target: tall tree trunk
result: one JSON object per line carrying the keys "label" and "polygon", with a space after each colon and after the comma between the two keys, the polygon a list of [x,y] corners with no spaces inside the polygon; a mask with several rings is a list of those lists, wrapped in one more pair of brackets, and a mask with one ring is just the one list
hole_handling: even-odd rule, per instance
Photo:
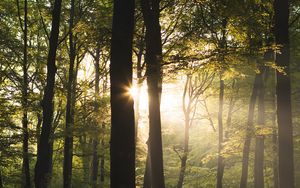
{"label": "tall tree trunk", "polygon": [[97,186],[97,182],[98,170],[99,162],[98,145],[98,140],[96,139],[100,139],[98,137],[98,135],[94,136],[98,138],[94,138],[92,142],[92,148],[93,152],[92,161],[92,167],[91,178],[92,188],[96,188]]}
{"label": "tall tree trunk", "polygon": [[52,131],[53,109],[54,85],[55,81],[56,67],[55,63],[57,46],[58,46],[59,26],[61,7],[61,0],[55,0],[53,9],[52,14],[52,25],[49,43],[49,49],[47,61],[47,81],[44,93],[42,106],[43,110],[43,120],[41,133],[37,155],[37,160],[35,168],[35,188],[48,188],[50,185],[52,173],[52,162],[53,144],[51,136]]}
{"label": "tall tree trunk", "polygon": [[148,152],[146,160],[146,165],[144,175],[143,188],[151,188],[151,165],[150,156],[149,147],[149,143],[147,143],[148,145]]}
{"label": "tall tree trunk", "polygon": [[[234,110],[235,100],[234,101],[235,96],[233,95],[236,95],[238,91],[238,88],[237,91],[235,93],[231,94],[229,101],[228,113],[227,114],[226,125],[225,138],[226,139],[230,138],[229,137],[229,132],[232,122],[233,108]],[[236,83],[236,82],[235,78],[232,83],[231,89],[233,90],[231,91],[234,91]]]}
{"label": "tall tree trunk", "polygon": [[[272,109],[274,109],[271,120],[272,122],[273,127],[272,134],[272,149],[273,155],[272,159],[273,173],[273,187],[275,188],[279,188],[279,184],[278,163],[278,136],[276,124],[276,113],[277,115],[276,106],[276,94],[274,93],[272,93],[273,98],[272,99]],[[273,72],[275,73],[274,76],[276,74],[276,70]]]}
{"label": "tall tree trunk", "polygon": [[190,88],[192,83],[191,81],[192,77],[191,75],[187,75],[186,81],[182,98],[182,105],[185,119],[184,134],[184,148],[183,155],[181,156],[179,156],[181,160],[181,164],[180,169],[179,176],[177,184],[177,188],[182,188],[184,180],[185,173],[189,147],[189,131],[191,120],[190,116],[191,110],[191,106],[193,102],[193,101],[188,93],[189,98],[187,106],[186,103],[186,97],[188,92],[188,88]]}
{"label": "tall tree trunk", "polygon": [[[275,188],[279,188],[278,175],[278,144],[277,133],[276,129],[273,129],[272,140],[272,150],[273,154],[274,154],[272,159],[273,165],[273,187]],[[275,125],[276,121],[272,122],[275,123],[272,125]]]}
{"label": "tall tree trunk", "polygon": [[89,152],[88,148],[87,144],[88,145],[86,137],[86,135],[84,135],[80,137],[79,138],[80,147],[82,148],[81,151],[83,154],[81,160],[82,160],[83,172],[82,170],[83,176],[83,182],[86,184],[90,183],[89,182],[89,173],[90,175],[89,171],[90,167],[89,169]]}
{"label": "tall tree trunk", "polygon": [[3,178],[2,174],[2,170],[0,170],[0,188],[4,188]]}
{"label": "tall tree trunk", "polygon": [[28,71],[27,40],[27,31],[28,33],[27,24],[28,20],[27,22],[28,16],[27,18],[28,7],[27,9],[28,4],[27,0],[25,0],[24,3],[24,18],[23,39],[24,44],[23,51],[23,63],[22,67],[23,71],[22,95],[22,106],[23,110],[22,125],[23,132],[22,161],[22,186],[20,187],[26,188],[31,188],[30,175],[29,161],[28,144],[29,135],[28,130]]}
{"label": "tall tree trunk", "polygon": [[[216,188],[222,188],[222,183],[224,171],[225,163],[224,165],[224,160],[221,154],[224,136],[223,125],[223,113],[224,93],[224,81],[222,77],[223,71],[223,67],[220,72],[221,72],[220,76],[220,80],[219,99],[219,103],[218,122],[218,134],[219,132],[218,139],[218,158],[217,177],[217,181]],[[221,66],[225,66],[225,54],[227,50],[226,35],[226,29],[228,20],[229,19],[225,17],[222,21],[222,39],[219,46],[221,51],[220,52],[220,61],[223,65]]]}
{"label": "tall tree trunk", "polygon": [[[94,98],[95,102],[94,111],[96,116],[96,118],[99,112],[99,96],[100,88],[99,90],[100,78],[100,46],[98,43],[97,46],[95,60],[95,100]],[[93,139],[92,144],[93,142],[93,150],[92,169],[91,179],[92,181],[92,188],[96,188],[97,184],[98,171],[99,161],[98,147],[99,137],[99,131],[98,131],[97,132]],[[97,131],[98,129],[99,130],[100,129],[97,121],[95,125]]]}
{"label": "tall tree trunk", "polygon": [[145,38],[146,44],[146,55],[145,57],[147,73],[148,96],[149,100],[149,150],[150,154],[151,174],[151,183],[152,187],[163,188],[165,187],[164,179],[163,162],[163,153],[162,146],[161,127],[160,106],[161,84],[161,72],[162,50],[161,35],[160,31],[159,16],[160,12],[159,7],[159,0],[142,0],[141,3],[142,10],[144,21],[146,28],[146,34]]}
{"label": "tall tree trunk", "polygon": [[100,187],[103,188],[104,188],[105,174],[105,143],[104,138],[105,126],[103,123],[102,128],[102,137],[100,142],[102,151],[101,150],[100,157]]}
{"label": "tall tree trunk", "polygon": [[222,188],[222,182],[224,170],[224,161],[221,151],[222,153],[224,133],[223,132],[223,112],[224,94],[224,81],[222,78],[222,76],[220,76],[220,80],[219,99],[219,103],[218,122],[218,131],[219,135],[218,144],[218,158],[217,177],[217,183],[216,188]]}
{"label": "tall tree trunk", "polygon": [[[90,176],[90,167],[91,151],[91,140],[90,138],[88,142],[87,136],[88,135],[84,134],[83,135],[79,137],[79,141],[81,148],[81,152],[83,153],[82,157],[83,171],[83,181],[85,184],[89,184],[90,180],[89,178]],[[87,124],[87,115],[85,114],[89,113],[87,111],[86,92],[84,92],[83,95],[83,108],[82,106],[84,116],[83,121],[83,125]]]}
{"label": "tall tree trunk", "polygon": [[36,131],[36,135],[37,145],[36,145],[38,149],[39,145],[40,136],[42,121],[42,116],[39,111],[37,114],[37,122]]}
{"label": "tall tree trunk", "polygon": [[135,187],[135,131],[133,98],[128,93],[129,88],[132,86],[132,45],[134,22],[134,17],[135,1],[133,0],[126,1],[122,0],[114,0],[113,21],[112,28],[111,51],[110,78],[111,84],[111,148],[110,146],[111,170],[110,178],[111,182],[111,188],[131,188]]}
{"label": "tall tree trunk", "polygon": [[66,116],[65,140],[64,141],[64,153],[63,174],[63,182],[64,188],[71,188],[72,186],[72,170],[73,148],[73,138],[74,116],[74,104],[76,104],[72,101],[75,100],[75,92],[74,84],[75,80],[74,75],[75,53],[75,43],[73,40],[73,26],[74,18],[75,0],[71,0],[70,4],[71,4],[70,12],[69,29],[69,55],[70,59],[69,72],[68,80],[67,93]]}
{"label": "tall tree trunk", "polygon": [[291,107],[291,88],[289,66],[290,53],[289,50],[289,8],[289,1],[276,0],[274,1],[275,21],[275,40],[277,45],[280,45],[280,49],[281,53],[277,53],[275,61],[276,65],[284,68],[285,74],[281,73],[278,70],[276,75],[277,81],[276,87],[277,103],[277,111],[278,133],[279,155],[279,187],[281,188],[286,187],[290,188],[294,188],[294,168],[293,145],[292,116]]}
{"label": "tall tree trunk", "polygon": [[[254,182],[255,188],[263,188],[264,186],[264,136],[262,135],[256,135],[255,153],[254,170]],[[258,109],[257,124],[262,128],[264,127],[265,123],[265,106],[264,102],[265,88],[264,84],[265,80],[264,79],[266,76],[266,68],[261,66],[260,70],[258,86]]]}
{"label": "tall tree trunk", "polygon": [[[179,176],[177,184],[177,188],[182,188],[184,180],[185,173],[187,160],[188,156],[188,154],[189,146],[188,148],[189,142],[189,134],[190,118],[186,116],[185,117],[185,128],[184,135],[185,133],[184,140],[184,148],[183,155],[181,157],[181,164]],[[189,114],[188,115],[189,117]]]}
{"label": "tall tree trunk", "polygon": [[253,85],[252,93],[250,98],[249,105],[248,116],[246,133],[243,150],[242,167],[242,171],[240,183],[240,188],[247,188],[248,172],[248,168],[250,148],[251,140],[253,129],[253,123],[255,106],[256,100],[258,93],[259,78],[259,74],[256,74],[255,79]]}

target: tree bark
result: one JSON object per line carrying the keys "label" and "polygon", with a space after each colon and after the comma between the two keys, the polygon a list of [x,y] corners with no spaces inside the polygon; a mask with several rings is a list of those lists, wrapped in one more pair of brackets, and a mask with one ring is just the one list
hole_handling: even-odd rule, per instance
{"label": "tree bark", "polygon": [[[232,121],[233,110],[234,108],[235,102],[234,97],[235,99],[234,95],[236,95],[238,92],[238,88],[234,94],[232,94],[231,95],[229,101],[229,105],[228,110],[226,122],[226,127],[225,136],[224,134],[226,141],[229,137],[229,131],[231,127]],[[236,80],[234,79],[232,83],[231,89],[233,90],[231,91],[234,91],[236,86]]]}
{"label": "tree bark", "polygon": [[133,0],[126,1],[120,0],[114,0],[113,23],[112,28],[111,51],[110,78],[111,84],[111,142],[110,153],[111,163],[110,161],[111,169],[110,179],[111,181],[110,188],[131,188],[135,187],[135,131],[133,98],[128,93],[129,88],[132,86],[132,45],[134,22],[134,17],[135,1]]}
{"label": "tree bark", "polygon": [[24,19],[23,40],[24,44],[23,51],[23,63],[22,67],[23,73],[22,94],[22,106],[23,110],[22,125],[23,132],[22,161],[22,188],[29,188],[31,187],[30,176],[29,159],[28,146],[29,135],[28,130],[28,66],[27,39],[28,41],[27,34],[28,30],[27,27],[28,23],[27,19],[28,20],[27,14],[28,10],[27,5],[28,7],[28,1],[26,0],[24,2]]}
{"label": "tree bark", "polygon": [[186,164],[188,156],[188,152],[189,148],[188,146],[189,142],[189,132],[190,118],[185,116],[185,129],[184,134],[185,132],[184,141],[184,152],[182,157],[181,158],[181,164],[179,176],[177,184],[177,188],[182,188],[184,180],[185,172],[186,168]]}
{"label": "tree bark", "polygon": [[[223,156],[221,155],[224,136],[223,125],[223,113],[224,93],[224,81],[222,77],[223,72],[223,68],[221,68],[220,73],[221,71],[220,78],[220,82],[219,99],[219,103],[218,122],[218,134],[219,132],[218,139],[218,157],[217,176],[217,181],[216,188],[222,188],[222,183],[224,171],[225,166]],[[226,33],[226,29],[228,20],[229,19],[225,17],[222,21],[222,37],[219,46],[221,51],[220,52],[220,63],[222,63],[222,66],[225,66],[225,54],[227,50]]]}
{"label": "tree bark", "polygon": [[37,160],[35,168],[35,188],[48,188],[50,185],[52,173],[52,162],[53,144],[51,136],[52,131],[53,109],[54,85],[55,81],[56,67],[55,63],[57,46],[58,46],[59,26],[61,7],[61,0],[55,0],[53,9],[52,14],[52,25],[49,43],[49,49],[47,61],[47,81],[44,93],[42,106],[43,110],[43,120],[41,133],[37,155]]}
{"label": "tree bark", "polygon": [[[254,182],[255,188],[263,188],[264,186],[264,136],[262,135],[256,135],[255,153],[254,170]],[[258,110],[257,123],[260,128],[263,128],[265,124],[265,108],[264,99],[265,91],[264,84],[266,75],[266,68],[261,66],[260,70],[258,86]]]}
{"label": "tree bark", "polygon": [[279,187],[281,188],[285,187],[294,188],[294,168],[293,145],[293,136],[291,104],[291,88],[289,68],[289,61],[290,57],[289,46],[289,30],[288,32],[289,24],[289,1],[274,0],[274,5],[275,27],[274,25],[275,33],[275,40],[277,45],[280,45],[280,49],[281,53],[277,53],[275,62],[277,66],[283,67],[285,74],[276,71],[276,78],[277,82],[276,86],[277,104],[277,111],[278,133],[279,155]]}
{"label": "tree bark", "polygon": [[143,188],[151,188],[151,164],[150,157],[149,146],[149,142],[148,145],[148,151],[146,161],[146,165],[144,175]]}
{"label": "tree bark", "polygon": [[189,97],[188,103],[187,107],[185,102],[187,94],[188,87],[189,88],[190,88],[192,83],[191,80],[191,75],[187,75],[187,77],[186,81],[182,98],[184,117],[185,117],[184,136],[184,149],[183,154],[181,157],[180,155],[181,163],[179,175],[179,176],[177,184],[177,188],[182,188],[184,180],[185,172],[186,168],[186,164],[188,156],[189,146],[189,130],[191,121],[190,117],[191,109],[191,103],[193,103],[193,100],[190,98],[193,96],[188,95]]}
{"label": "tree bark", "polygon": [[1,169],[0,171],[0,188],[4,188],[3,178]]}
{"label": "tree bark", "polygon": [[[98,148],[99,138],[99,126],[97,121],[96,120],[95,127],[97,131],[96,134],[93,139],[92,144],[93,142],[93,150],[92,169],[91,179],[92,181],[92,188],[96,188],[97,187],[97,183],[99,160]],[[99,90],[100,78],[100,46],[98,43],[97,46],[95,60],[95,103],[94,110],[96,117],[99,112],[99,96],[100,88]]]}
{"label": "tree bark", "polygon": [[103,188],[104,188],[105,174],[105,145],[104,136],[105,126],[103,123],[102,128],[102,137],[100,142],[102,151],[101,150],[100,157],[100,187]]}
{"label": "tree bark", "polygon": [[256,100],[258,93],[259,78],[259,74],[256,74],[255,79],[253,85],[252,93],[250,98],[249,105],[248,116],[246,133],[243,150],[242,167],[242,171],[240,183],[240,188],[247,188],[248,172],[248,168],[249,158],[251,139],[253,131],[253,123],[255,106]]}
{"label": "tree bark", "polygon": [[75,0],[71,0],[70,16],[69,25],[69,55],[70,59],[69,72],[67,90],[67,94],[66,115],[65,140],[64,141],[64,153],[63,174],[63,182],[64,188],[71,188],[72,186],[72,170],[73,148],[73,138],[74,116],[74,102],[76,93],[74,86],[75,79],[74,75],[75,53],[75,43],[73,40],[73,24],[74,20]]}
{"label": "tree bark", "polygon": [[222,182],[224,171],[224,166],[225,168],[224,161],[221,151],[222,153],[223,143],[224,134],[223,131],[223,113],[224,95],[224,81],[220,75],[220,81],[219,98],[219,103],[218,122],[218,131],[219,135],[218,144],[218,158],[217,177],[217,183],[216,188],[222,188]]}
{"label": "tree bark", "polygon": [[[272,108],[274,111],[272,112],[272,116],[271,121],[273,126],[272,135],[272,149],[273,155],[272,159],[273,173],[273,187],[275,188],[279,188],[279,184],[278,165],[278,137],[276,119],[277,115],[276,104],[276,94],[274,93],[272,93]],[[274,75],[276,79],[276,70],[274,70]],[[275,82],[273,83],[275,84]],[[275,85],[274,86],[275,89]]]}
{"label": "tree bark", "polygon": [[160,109],[161,77],[162,46],[159,19],[159,0],[142,0],[141,2],[142,12],[146,29],[146,34],[145,38],[146,44],[146,52],[145,61],[146,61],[148,93],[149,105],[149,150],[150,154],[151,174],[151,183],[152,187],[156,188],[165,188],[163,165],[163,152],[162,148],[161,125]]}
{"label": "tree bark", "polygon": [[[274,154],[272,159],[273,165],[273,187],[275,188],[279,188],[279,184],[278,179],[279,179],[278,174],[278,144],[277,133],[276,129],[273,129],[272,140],[272,151]],[[275,125],[276,121],[273,121],[274,125]]]}
{"label": "tree bark", "polygon": [[98,146],[98,142],[97,137],[98,139],[98,134],[96,139],[95,137],[92,142],[93,151],[92,162],[92,169],[91,178],[92,188],[96,188],[97,187],[97,183],[98,169],[99,163]]}

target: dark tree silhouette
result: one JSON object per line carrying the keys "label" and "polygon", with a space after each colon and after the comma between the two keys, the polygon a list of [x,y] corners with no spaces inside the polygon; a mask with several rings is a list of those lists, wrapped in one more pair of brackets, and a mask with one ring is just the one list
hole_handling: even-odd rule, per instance
{"label": "dark tree silhouette", "polygon": [[247,122],[247,126],[245,139],[243,148],[242,167],[242,172],[240,182],[240,188],[247,188],[248,172],[249,162],[249,158],[251,139],[251,135],[253,130],[254,116],[255,106],[256,100],[258,93],[258,88],[260,80],[260,75],[258,74],[255,75],[255,79],[254,81],[251,95],[249,103],[248,117]]}
{"label": "dark tree silhouette", "polygon": [[51,180],[52,167],[52,163],[53,143],[51,139],[53,115],[53,106],[54,88],[56,69],[55,61],[56,57],[56,53],[58,45],[59,27],[61,7],[61,0],[55,0],[53,9],[52,14],[52,25],[50,37],[49,42],[49,49],[47,61],[47,82],[45,87],[42,105],[43,111],[43,120],[37,154],[37,160],[35,168],[35,188],[48,188]]}
{"label": "dark tree silhouette", "polygon": [[[92,183],[92,187],[95,188],[96,188],[97,184],[97,178],[98,172],[99,160],[98,147],[99,133],[97,133],[94,137],[92,142],[93,148],[92,170],[91,177]],[[94,110],[96,114],[99,113],[99,106],[98,102],[99,96],[99,92],[100,74],[100,44],[97,44],[97,46],[95,60],[94,67],[95,65],[95,103]],[[99,126],[97,123],[95,125],[96,127]]]}
{"label": "dark tree silhouette", "polygon": [[227,26],[228,18],[224,18],[222,21],[222,28],[221,32],[222,34],[221,39],[218,46],[219,46],[220,52],[219,51],[220,60],[219,60],[223,67],[220,71],[220,79],[219,96],[219,100],[218,121],[218,156],[217,177],[217,181],[216,188],[222,188],[223,184],[222,182],[223,178],[224,170],[225,166],[224,162],[224,158],[221,153],[222,153],[224,138],[223,114],[224,96],[224,92],[225,86],[223,77],[223,73],[225,65],[226,65],[225,54],[227,50],[227,43],[226,39],[227,35],[226,30]]}
{"label": "dark tree silhouette", "polygon": [[223,185],[222,182],[224,172],[224,168],[225,166],[223,157],[221,153],[222,152],[224,136],[223,118],[223,114],[224,96],[224,90],[225,86],[224,81],[220,75],[220,79],[219,98],[219,102],[218,121],[218,134],[219,132],[218,139],[218,157],[217,176],[217,183],[216,187],[218,188],[222,188]]}
{"label": "dark tree silhouette", "polygon": [[24,20],[23,22],[21,21],[20,8],[19,0],[17,0],[18,13],[19,13],[20,26],[22,30],[23,34],[23,41],[24,45],[23,50],[23,60],[22,69],[23,73],[22,84],[22,97],[21,101],[22,105],[22,112],[23,110],[22,119],[23,138],[22,153],[22,180],[21,187],[26,188],[30,188],[31,186],[30,175],[28,145],[29,136],[28,129],[28,87],[29,83],[28,72],[28,43],[27,45],[28,37],[28,1],[26,0],[24,2]]}
{"label": "dark tree silhouette", "polygon": [[294,188],[294,174],[293,141],[292,121],[291,102],[291,89],[289,67],[290,54],[289,49],[289,1],[274,0],[274,4],[275,18],[275,23],[274,27],[275,31],[275,40],[277,45],[279,45],[281,53],[277,53],[275,62],[277,66],[283,67],[285,74],[281,73],[277,71],[276,74],[277,82],[276,86],[277,104],[277,111],[278,133],[279,157],[279,187],[281,188],[286,187],[290,188]]}
{"label": "dark tree silhouette", "polygon": [[148,161],[150,165],[151,183],[152,187],[156,188],[164,188],[165,186],[164,180],[163,161],[162,141],[161,132],[160,102],[161,88],[161,71],[162,51],[162,47],[160,26],[159,19],[160,13],[159,4],[160,0],[141,0],[141,5],[143,17],[146,28],[145,40],[146,44],[146,53],[145,57],[146,65],[149,105],[149,137],[148,144],[149,152],[148,150],[150,162]]}
{"label": "dark tree silhouette", "polygon": [[133,0],[126,1],[122,0],[114,0],[113,19],[112,31],[111,48],[110,80],[111,82],[111,145],[110,149],[111,165],[111,172],[110,176],[111,180],[111,188],[131,188],[135,187],[135,129],[134,118],[133,99],[130,95],[128,90],[132,84],[132,46],[134,23],[134,17],[135,1]]}
{"label": "dark tree silhouette", "polygon": [[70,12],[69,29],[69,56],[70,60],[69,69],[68,82],[67,89],[67,93],[66,116],[66,126],[65,130],[64,151],[64,159],[63,174],[64,188],[71,188],[72,186],[72,169],[73,149],[73,138],[74,116],[74,106],[75,102],[73,102],[75,99],[75,87],[73,87],[75,83],[74,67],[75,61],[75,50],[76,44],[73,39],[73,28],[74,16],[75,4],[75,0],[71,0],[70,4],[71,4]]}
{"label": "dark tree silhouette", "polygon": [[[255,150],[254,171],[254,180],[255,188],[263,188],[264,186],[264,135],[256,135],[255,142]],[[263,128],[265,124],[265,97],[264,99],[265,91],[265,80],[267,72],[266,68],[262,66],[260,70],[261,72],[259,79],[258,92],[258,107],[257,124],[261,127],[259,128]]]}

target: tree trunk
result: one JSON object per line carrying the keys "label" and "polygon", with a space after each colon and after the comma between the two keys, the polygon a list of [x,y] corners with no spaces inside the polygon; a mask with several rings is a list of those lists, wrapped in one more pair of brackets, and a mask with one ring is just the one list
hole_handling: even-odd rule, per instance
{"label": "tree trunk", "polygon": [[53,144],[51,136],[52,131],[53,109],[54,85],[55,81],[56,67],[55,63],[57,46],[58,46],[59,25],[61,8],[61,0],[55,0],[53,9],[52,14],[52,25],[49,43],[49,49],[47,63],[47,81],[44,93],[42,106],[43,110],[43,120],[41,133],[37,155],[37,160],[35,168],[35,188],[48,188],[50,185],[52,173],[52,162]]}
{"label": "tree trunk", "polygon": [[[90,182],[90,168],[91,154],[92,142],[92,138],[88,139],[87,134],[83,134],[83,135],[79,137],[79,141],[81,148],[81,152],[83,153],[82,158],[83,172],[83,181],[85,184],[89,184]],[[85,91],[83,94],[83,104],[84,104],[82,108],[83,109],[82,112],[84,116],[83,117],[83,123],[81,124],[86,125],[88,122],[88,118],[86,114],[88,113],[87,106],[87,94]]]}
{"label": "tree trunk", "polygon": [[190,121],[191,121],[189,117],[190,113],[191,112],[187,112],[187,114],[185,116],[185,129],[184,134],[185,132],[184,141],[184,152],[182,157],[181,158],[181,164],[179,176],[177,184],[177,188],[182,188],[184,180],[185,172],[186,168],[186,164],[188,156],[189,144],[189,133]]}
{"label": "tree trunk", "polygon": [[[223,76],[222,74],[224,70],[223,71],[223,67],[220,72],[221,72],[220,77],[220,82],[219,99],[219,103],[218,122],[218,131],[219,135],[218,144],[218,157],[217,176],[217,181],[216,188],[222,188],[222,183],[225,165],[224,160],[221,154],[224,136],[223,125],[223,113],[224,93],[224,81],[222,77]],[[226,37],[227,18],[225,17],[222,21],[222,39],[220,42],[220,54],[221,60],[220,58],[220,63],[222,63],[222,66],[225,66],[225,54],[227,50]]]}
{"label": "tree trunk", "polygon": [[[262,135],[256,135],[255,153],[254,170],[254,182],[255,188],[263,188],[264,186],[264,136]],[[260,71],[258,85],[258,109],[257,124],[262,128],[264,127],[265,123],[265,106],[264,102],[265,88],[264,84],[265,80],[264,79],[266,75],[266,68],[261,66]]]}
{"label": "tree trunk", "polygon": [[148,152],[146,160],[146,166],[144,174],[144,177],[143,188],[151,188],[151,164],[150,157],[149,146],[149,142],[148,144]]}
{"label": "tree trunk", "polygon": [[[228,139],[229,137],[229,131],[232,123],[232,119],[233,111],[235,103],[234,96],[235,95],[238,93],[238,88],[237,91],[235,93],[231,94],[229,101],[228,113],[227,114],[226,124],[225,139]],[[236,82],[235,78],[232,83],[231,89],[233,90],[231,91],[234,91],[236,83]]]}
{"label": "tree trunk", "polygon": [[83,153],[82,157],[81,161],[82,159],[83,172],[82,170],[83,176],[83,182],[86,184],[90,183],[89,182],[89,173],[90,175],[89,171],[90,167],[89,169],[89,158],[90,156],[88,148],[89,144],[87,142],[86,135],[82,135],[84,136],[79,137],[79,141],[82,153]]}
{"label": "tree trunk", "polygon": [[3,178],[1,169],[0,171],[0,188],[4,188]]}
{"label": "tree trunk", "polygon": [[246,133],[243,150],[242,167],[242,173],[240,183],[240,188],[247,188],[248,172],[248,168],[249,158],[251,139],[253,131],[253,123],[255,106],[256,100],[258,93],[259,78],[259,74],[256,74],[253,86],[252,93],[250,98],[248,114],[247,126]]}
{"label": "tree trunk", "polygon": [[72,33],[73,27],[75,3],[74,0],[71,0],[70,16],[69,25],[69,43],[70,57],[69,74],[68,79],[67,94],[66,115],[66,126],[65,130],[64,151],[63,176],[63,182],[64,188],[71,188],[72,186],[72,169],[73,149],[73,138],[74,116],[74,103],[76,92],[74,87],[73,87],[75,80],[74,74],[75,54],[75,43],[73,40],[73,31]]}
{"label": "tree trunk", "polygon": [[184,134],[184,148],[183,155],[181,156],[179,156],[181,160],[181,164],[180,169],[179,176],[177,184],[177,188],[182,188],[184,180],[185,173],[186,167],[186,163],[188,155],[188,153],[189,147],[188,149],[189,143],[189,131],[191,120],[190,116],[191,110],[191,106],[193,102],[192,96],[189,94],[188,93],[189,100],[187,106],[185,101],[188,92],[188,88],[190,88],[192,83],[191,81],[192,77],[191,75],[187,75],[186,81],[183,93],[182,100],[182,105],[185,119]]}
{"label": "tree trunk", "polygon": [[110,179],[111,181],[111,188],[131,188],[135,187],[135,131],[133,98],[128,93],[129,88],[132,86],[132,45],[134,22],[134,17],[135,1],[133,0],[128,1],[118,0],[114,0],[113,23],[112,28],[111,51],[110,78],[111,84],[111,142],[110,153],[111,163],[110,161],[111,169]]}
{"label": "tree trunk", "polygon": [[223,112],[224,94],[224,80],[223,80],[220,75],[220,80],[219,99],[219,103],[218,122],[218,131],[219,135],[218,152],[218,158],[217,177],[217,183],[216,188],[222,188],[222,182],[224,171],[224,161],[221,151],[222,153],[223,143],[223,139],[224,135],[223,130]]}
{"label": "tree trunk", "polygon": [[277,101],[277,111],[278,133],[279,155],[279,187],[281,188],[286,187],[290,188],[294,188],[294,168],[293,145],[292,115],[291,108],[291,88],[289,68],[289,61],[290,57],[289,46],[289,30],[288,32],[289,24],[289,1],[274,0],[275,23],[275,40],[277,45],[280,45],[280,49],[281,53],[277,53],[275,61],[276,65],[284,68],[285,74],[281,73],[277,71],[276,77],[277,79],[276,89]]}
{"label": "tree trunk", "polygon": [[29,135],[28,130],[28,68],[27,47],[27,10],[28,1],[26,0],[24,2],[24,21],[23,38],[24,42],[23,53],[23,67],[22,65],[23,73],[22,96],[22,106],[23,110],[22,125],[23,132],[22,161],[22,188],[31,188],[30,175],[29,161],[28,144]]}
{"label": "tree trunk", "polygon": [[37,149],[39,147],[39,143],[41,130],[42,120],[42,116],[38,111],[37,116],[37,120],[36,133]]}
{"label": "tree trunk", "polygon": [[103,132],[102,136],[101,141],[100,140],[102,152],[100,154],[100,187],[103,188],[104,188],[105,174],[105,147],[104,136],[105,126],[103,123],[102,128],[102,134]]}
{"label": "tree trunk", "polygon": [[[92,183],[92,188],[96,188],[97,187],[97,183],[99,160],[98,148],[99,132],[98,130],[100,129],[97,120],[95,126],[96,130],[96,136],[95,134],[92,142],[93,144],[93,150],[92,169],[91,179]],[[100,46],[98,43],[97,46],[95,60],[95,103],[94,109],[95,115],[97,118],[99,111],[99,96],[100,88],[99,90],[100,78]]]}
{"label": "tree trunk", "polygon": [[[276,108],[276,97],[275,93],[272,93],[273,98],[272,99],[272,109],[274,110],[272,116],[271,121],[273,126],[272,135],[272,149],[273,155],[272,159],[273,173],[273,187],[275,188],[279,188],[279,184],[278,167],[278,137],[276,123],[276,113],[277,115]],[[276,76],[276,70],[274,75]]]}
{"label": "tree trunk", "polygon": [[97,138],[94,138],[92,142],[93,151],[92,164],[92,169],[91,178],[92,188],[96,188],[97,186],[97,181],[98,169],[99,163],[98,146],[98,142]]}
{"label": "tree trunk", "polygon": [[[279,188],[278,175],[278,144],[277,133],[276,129],[273,129],[272,140],[272,150],[273,154],[274,154],[272,159],[273,165],[273,187],[275,188]],[[272,125],[275,125],[276,121],[272,122],[275,123]]]}
{"label": "tree trunk", "polygon": [[146,55],[145,57],[147,73],[148,96],[149,100],[149,150],[150,154],[151,174],[151,183],[152,187],[157,188],[164,188],[165,186],[164,180],[163,161],[162,139],[161,134],[161,123],[160,110],[161,76],[162,47],[161,40],[160,26],[159,21],[159,0],[142,0],[141,3],[142,10],[144,21],[146,28]]}

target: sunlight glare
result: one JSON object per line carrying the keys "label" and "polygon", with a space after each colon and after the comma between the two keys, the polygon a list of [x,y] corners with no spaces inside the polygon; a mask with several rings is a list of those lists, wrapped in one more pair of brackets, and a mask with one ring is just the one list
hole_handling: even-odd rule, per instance
{"label": "sunlight glare", "polygon": [[133,87],[129,88],[129,93],[135,100],[137,96],[137,88],[136,87]]}

